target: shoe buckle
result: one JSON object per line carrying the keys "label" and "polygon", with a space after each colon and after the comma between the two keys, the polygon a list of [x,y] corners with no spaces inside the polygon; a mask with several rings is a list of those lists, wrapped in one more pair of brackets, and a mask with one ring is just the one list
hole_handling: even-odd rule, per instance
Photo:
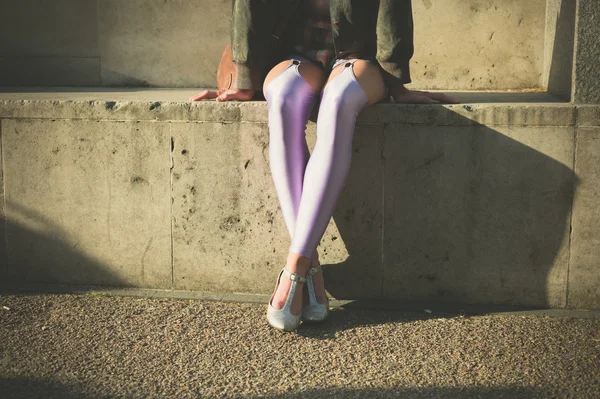
{"label": "shoe buckle", "polygon": [[306,278],[301,276],[297,274],[284,269],[285,274],[286,274],[291,281],[296,281],[301,283],[305,283],[306,282]]}

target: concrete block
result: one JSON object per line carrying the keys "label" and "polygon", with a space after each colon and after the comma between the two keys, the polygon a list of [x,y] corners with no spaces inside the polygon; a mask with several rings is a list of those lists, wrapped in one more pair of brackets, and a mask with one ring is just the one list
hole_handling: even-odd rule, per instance
{"label": "concrete block", "polygon": [[544,65],[543,87],[547,88],[548,92],[556,96],[565,101],[571,101],[572,70],[573,68],[573,55],[575,28],[576,2],[571,0],[547,0],[546,19],[546,31]]}
{"label": "concrete block", "polygon": [[[4,203],[4,171],[0,169],[0,281],[6,281],[7,277],[7,263],[5,222]],[[2,121],[0,118],[0,165],[2,165],[3,158],[2,155]]]}
{"label": "concrete block", "polygon": [[[50,3],[44,0],[3,1],[0,10],[4,22],[0,27],[0,57],[49,57],[102,58],[102,85],[189,87],[214,87],[217,66],[224,47],[229,38],[231,0],[206,0],[201,2],[186,0],[63,0]],[[443,2],[424,0],[414,3],[415,37],[416,52],[412,64],[414,87],[434,89],[500,90],[541,87],[544,70],[544,43],[546,19],[545,15],[546,0],[521,1],[517,0],[447,0]],[[567,36],[556,35],[562,44]],[[41,85],[55,85],[59,83],[42,82]],[[562,52],[556,51],[558,61],[565,59],[558,56]],[[568,51],[568,43],[561,47]]]}
{"label": "concrete block", "polygon": [[[174,150],[173,189],[174,278],[177,289],[268,294],[272,292],[278,272],[285,264],[290,242],[271,177],[268,161],[268,129],[265,124],[245,123],[241,124],[192,123],[173,125]],[[326,276],[330,293],[336,297],[379,297],[381,289],[381,147],[382,127],[359,125],[356,130],[356,139],[354,145],[354,162],[347,184],[319,248],[322,264],[326,265]],[[308,130],[309,148],[313,147],[315,140],[315,124],[310,124]]]}
{"label": "concrete block", "polygon": [[10,57],[15,56],[81,57],[98,57],[97,22],[97,0],[60,0],[56,1],[40,0],[5,0],[0,3],[0,15],[2,19],[0,26],[0,56]]}
{"label": "concrete block", "polygon": [[259,293],[271,293],[276,281],[277,273],[285,264],[290,242],[283,220],[268,166],[268,129],[266,124],[177,123],[172,125],[173,149],[173,243],[174,285],[176,289],[190,289],[207,291]]}
{"label": "concrete block", "polygon": [[192,1],[186,0],[99,0],[99,25],[100,51],[102,59],[102,85],[110,85],[187,87],[214,87],[217,66],[225,45],[229,40],[229,30],[231,15],[231,0]]}
{"label": "concrete block", "polygon": [[[351,169],[344,188],[338,200],[336,209],[319,247],[320,259],[324,269],[324,275],[329,293],[336,299],[359,298],[380,298],[382,282],[382,249],[381,244],[382,236],[383,210],[381,206],[383,193],[383,125],[357,124],[354,135]],[[309,124],[308,137],[309,148],[313,148],[316,141],[315,124]]]}
{"label": "concrete block", "polygon": [[541,87],[541,77],[544,67],[544,37],[546,0],[535,0],[531,1],[513,0],[494,1],[490,0],[449,0],[441,1],[423,0],[413,2],[413,8],[415,32],[415,54],[411,63],[413,83],[411,87],[431,89],[458,90],[462,89],[475,90],[496,90]]}
{"label": "concrete block", "polygon": [[384,259],[384,297],[393,298],[471,303],[563,307],[566,300],[570,216],[574,178],[571,165],[574,151],[574,127],[469,126],[459,127],[417,126],[389,124],[385,130]]}
{"label": "concrete block", "polygon": [[392,123],[457,126],[462,125],[466,126],[478,124],[498,126],[504,125],[509,126],[521,125],[526,126],[575,126],[575,108],[569,104],[499,104],[493,103],[487,104],[441,105],[422,105],[383,103],[367,109],[359,117],[359,121],[375,123],[381,121]]}
{"label": "concrete block", "polygon": [[160,123],[50,120],[2,120],[2,131],[7,228],[8,267],[12,278],[22,281],[130,286],[153,288],[171,288],[170,190],[170,152],[169,125]]}
{"label": "concrete block", "polygon": [[100,86],[100,59],[97,57],[83,58],[71,57],[42,57],[33,56],[29,57],[0,57],[0,86]]}
{"label": "concrete block", "polygon": [[577,138],[577,149],[575,171],[581,182],[577,191],[574,202],[571,243],[571,257],[569,277],[568,307],[595,309],[600,308],[600,206],[600,127],[586,127],[578,129]]}
{"label": "concrete block", "polygon": [[598,61],[600,58],[600,17],[600,5],[597,0],[577,0],[577,14],[573,80],[573,95],[572,99],[574,103],[585,104],[600,104],[600,65]]}
{"label": "concrete block", "polygon": [[578,105],[577,108],[577,126],[600,126],[600,105]]}
{"label": "concrete block", "polygon": [[[214,101],[188,102],[189,97],[199,91],[195,89],[121,88],[85,88],[71,87],[45,88],[7,87],[0,90],[0,117],[11,118],[86,119],[120,120],[196,121],[213,122],[267,122],[267,105],[265,101],[236,102],[218,103]],[[551,102],[556,100],[543,93],[464,93],[452,93],[462,101],[461,105],[420,105],[381,103],[367,109],[358,116],[358,124],[398,123],[434,125],[470,125],[477,124],[496,125],[551,126],[574,126],[576,122],[576,109],[572,104]]]}

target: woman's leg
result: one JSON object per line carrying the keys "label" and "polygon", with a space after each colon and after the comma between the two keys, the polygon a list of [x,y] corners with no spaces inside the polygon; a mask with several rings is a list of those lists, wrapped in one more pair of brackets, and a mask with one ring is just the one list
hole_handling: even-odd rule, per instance
{"label": "woman's leg", "polygon": [[[305,169],[310,156],[305,137],[305,131],[310,113],[325,79],[324,72],[317,66],[307,62],[294,59],[282,62],[273,68],[266,77],[263,92],[268,103],[270,140],[269,153],[271,172],[286,225],[291,237],[295,228],[300,200],[302,194]],[[273,306],[278,309],[283,307],[291,283],[289,279],[281,279],[273,300]],[[288,258],[288,270],[304,276],[310,264],[302,261],[290,263]],[[292,313],[299,314],[302,302],[296,298],[292,305]]]}
{"label": "woman's leg", "polygon": [[324,74],[314,65],[295,59],[291,59],[280,63],[271,70],[265,79],[263,91],[268,104],[268,118],[270,137],[269,147],[270,167],[274,183],[280,203],[285,223],[291,237],[295,228],[296,218],[301,196],[305,168],[310,156],[305,137],[305,131],[311,109],[324,82]]}
{"label": "woman's leg", "polygon": [[[302,193],[290,253],[309,258],[318,245],[326,229],[335,207],[339,195],[344,186],[350,166],[352,151],[352,140],[357,115],[362,109],[383,99],[386,91],[378,65],[362,60],[352,60],[342,63],[333,70],[323,92],[317,122],[317,141],[305,171]],[[322,277],[319,272],[315,277],[315,287],[323,296]]]}

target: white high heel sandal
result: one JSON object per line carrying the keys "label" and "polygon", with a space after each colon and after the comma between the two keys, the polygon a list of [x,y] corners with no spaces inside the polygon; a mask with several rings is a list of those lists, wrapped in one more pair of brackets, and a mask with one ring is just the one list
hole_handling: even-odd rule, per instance
{"label": "white high heel sandal", "polygon": [[[269,301],[267,312],[267,320],[271,326],[277,329],[285,331],[294,331],[300,323],[302,313],[298,315],[291,314],[291,306],[298,283],[305,283],[307,279],[295,273],[290,272],[285,269],[281,269],[274,292]],[[285,274],[292,282],[291,286],[289,290],[285,304],[282,309],[277,309],[272,306],[272,300],[279,285],[282,274]]]}
{"label": "white high heel sandal", "polygon": [[313,276],[315,274],[322,271],[321,265],[315,267],[311,267],[306,278],[309,297],[309,303],[302,309],[301,320],[309,322],[319,322],[325,320],[329,313],[329,301],[327,297],[325,303],[321,304],[316,299]]}

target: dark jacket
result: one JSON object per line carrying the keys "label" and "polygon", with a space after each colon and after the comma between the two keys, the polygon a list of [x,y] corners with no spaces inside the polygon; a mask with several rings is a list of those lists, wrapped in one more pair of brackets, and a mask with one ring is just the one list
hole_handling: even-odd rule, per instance
{"label": "dark jacket", "polygon": [[[382,68],[383,76],[387,86],[392,87],[410,82],[409,61],[413,54],[413,25],[411,0],[330,0],[330,11],[334,44],[337,58],[359,58],[376,60]],[[236,67],[237,78],[233,87],[239,89],[254,89],[260,91],[266,74],[277,62],[282,61],[289,46],[289,29],[285,30],[278,40],[273,35],[281,21],[289,21],[286,26],[291,26],[299,4],[302,0],[233,0],[231,31],[232,57]]]}

